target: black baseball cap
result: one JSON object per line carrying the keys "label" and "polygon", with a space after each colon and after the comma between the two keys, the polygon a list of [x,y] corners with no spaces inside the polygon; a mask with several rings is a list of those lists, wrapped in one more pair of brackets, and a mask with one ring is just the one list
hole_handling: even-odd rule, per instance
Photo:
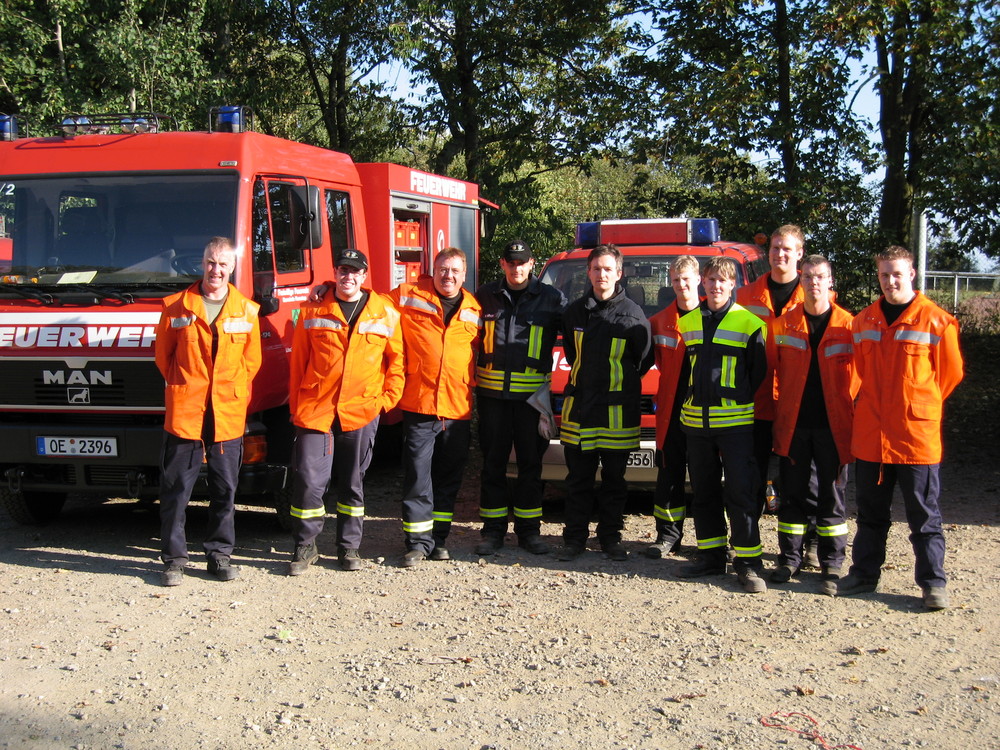
{"label": "black baseball cap", "polygon": [[502,259],[509,262],[524,262],[533,259],[533,255],[529,246],[522,240],[515,240],[508,243],[504,248],[502,252]]}
{"label": "black baseball cap", "polygon": [[349,248],[338,252],[335,259],[335,267],[346,266],[362,270],[368,270],[368,261],[365,255],[358,250]]}

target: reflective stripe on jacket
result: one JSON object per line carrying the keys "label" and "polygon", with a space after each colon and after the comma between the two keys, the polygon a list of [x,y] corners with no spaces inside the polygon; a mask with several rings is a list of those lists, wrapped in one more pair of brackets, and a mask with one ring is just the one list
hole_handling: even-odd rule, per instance
{"label": "reflective stripe on jacket", "polygon": [[155,338],[155,361],[165,381],[165,430],[183,439],[200,440],[206,409],[211,399],[215,420],[214,442],[236,439],[244,435],[253,379],[260,367],[262,359],[258,313],[259,306],[230,284],[226,301],[214,323],[219,341],[213,362],[213,332],[208,322],[199,280],[183,292],[166,297]]}
{"label": "reflective stripe on jacket", "polygon": [[[851,453],[851,438],[854,410],[854,398],[860,385],[854,365],[852,327],[853,315],[834,303],[828,323],[818,347],[817,360],[828,422],[837,447],[840,465],[849,464],[853,459]],[[796,426],[811,362],[810,336],[804,309],[801,305],[775,320],[772,328],[777,357],[776,377],[781,396],[777,403],[773,432],[774,452],[780,456],[787,456]]]}
{"label": "reflective stripe on jacket", "polygon": [[424,274],[416,283],[403,284],[392,291],[389,297],[400,313],[405,356],[405,383],[399,405],[403,410],[446,419],[471,419],[475,360],[481,337],[481,307],[472,294],[463,289],[461,302],[446,330],[444,324],[443,311],[431,277]]}
{"label": "reflective stripe on jacket", "polygon": [[855,408],[852,451],[855,458],[871,462],[902,464],[935,464],[941,461],[941,420],[943,403],[962,379],[965,370],[959,344],[959,324],[955,318],[918,291],[914,300],[891,326],[887,325],[879,299],[855,317],[853,327],[855,360],[861,384]]}
{"label": "reflective stripe on jacket", "polygon": [[641,407],[641,377],[652,365],[649,323],[639,306],[628,298],[620,286],[608,301],[599,302],[590,293],[568,305],[563,320],[563,345],[566,358],[571,367],[562,410],[560,441],[587,450],[601,449],[630,450],[639,446]]}
{"label": "reflective stripe on jacket", "polygon": [[773,346],[773,323],[776,317],[786,313],[801,305],[804,299],[804,292],[800,285],[796,285],[793,293],[782,310],[777,312],[777,316],[773,310],[773,302],[768,285],[769,274],[765,274],[750,284],[736,289],[736,302],[768,324],[768,342],[767,346],[768,362],[768,374],[755,395],[755,419],[772,421],[775,417],[775,407],[778,396],[778,387],[774,373],[777,353]]}
{"label": "reflective stripe on jacket", "polygon": [[503,280],[489,283],[479,289],[476,296],[482,308],[483,338],[477,361],[476,374],[477,393],[481,396],[521,400],[525,400],[540,387],[551,380],[553,346],[560,331],[562,314],[567,302],[557,289],[532,277],[515,305]]}
{"label": "reflective stripe on jacket", "polygon": [[344,431],[360,429],[397,404],[403,389],[404,361],[400,315],[387,299],[373,292],[357,317],[352,334],[332,288],[321,301],[303,305],[295,328],[290,363],[290,409],[294,424],[305,429],[328,432],[338,417]]}
{"label": "reflective stripe on jacket", "polygon": [[681,425],[692,430],[710,430],[752,427],[754,416],[754,393],[766,371],[766,347],[767,326],[761,319],[734,302],[726,311],[713,335],[706,340],[704,332],[704,318],[712,315],[704,302],[698,308],[682,316],[677,323],[692,365],[689,386],[681,412]]}
{"label": "reflective stripe on jacket", "polygon": [[675,399],[684,393],[686,384],[680,384],[679,380],[686,354],[683,340],[677,326],[681,314],[675,300],[665,308],[650,318],[651,333],[656,366],[658,370],[658,384],[655,415],[656,425],[656,444],[658,448],[663,446],[673,411]]}

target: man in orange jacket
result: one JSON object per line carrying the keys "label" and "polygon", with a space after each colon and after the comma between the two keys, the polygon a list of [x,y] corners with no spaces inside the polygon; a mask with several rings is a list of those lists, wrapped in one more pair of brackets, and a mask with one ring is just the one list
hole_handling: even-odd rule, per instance
{"label": "man in orange jacket", "polygon": [[345,248],[335,258],[335,282],[319,301],[303,305],[295,328],[290,365],[290,412],[296,428],[294,493],[291,505],[292,534],[296,546],[287,573],[300,576],[319,558],[316,541],[323,528],[331,473],[336,474],[337,549],[340,568],[350,571],[361,569],[360,547],[364,515],[364,477],[370,463],[380,414],[396,406],[403,389],[404,359],[399,314],[388,300],[364,288],[369,264],[363,252]]}
{"label": "man in orange jacket", "polygon": [[915,559],[914,575],[927,609],[936,610],[948,607],[944,566],[945,546],[939,503],[940,486],[939,473],[942,452],[941,423],[943,404],[965,374],[957,320],[912,287],[915,276],[912,253],[901,247],[892,246],[876,256],[879,284],[884,295],[855,318],[853,328],[856,364],[861,381],[853,424],[852,451],[855,457],[858,516],[849,574],[838,582],[837,595],[849,595],[876,590],[885,556],[887,535],[891,524],[891,501],[897,482],[902,493]]}
{"label": "man in orange jacket", "polygon": [[770,236],[768,257],[770,268],[769,273],[736,290],[736,302],[763,320],[768,324],[768,374],[755,396],[754,454],[759,474],[757,493],[762,511],[764,506],[764,494],[772,448],[772,433],[776,399],[774,369],[776,354],[773,343],[773,323],[776,318],[801,304],[804,294],[799,284],[798,264],[804,254],[804,234],[798,226],[789,224],[778,227]]}
{"label": "man in orange jacket", "polygon": [[[847,530],[844,492],[851,455],[850,448],[855,395],[859,384],[853,362],[852,315],[830,300],[833,283],[832,267],[822,255],[810,255],[803,260],[800,281],[804,294],[803,304],[777,318],[772,325],[777,353],[776,374],[781,397],[777,402],[774,426],[774,452],[780,457],[779,466],[782,492],[778,518],[779,564],[770,574],[771,582],[784,583],[799,572],[803,559],[803,542],[811,516],[815,518],[822,572],[821,592],[834,596],[846,550]],[[816,473],[817,503],[811,502],[810,489],[812,466]]]}
{"label": "man in orange jacket", "polygon": [[655,359],[659,379],[656,400],[656,439],[658,468],[653,510],[656,532],[655,542],[646,549],[646,557],[664,558],[680,546],[687,509],[686,489],[687,473],[687,441],[680,422],[681,409],[690,375],[690,365],[677,324],[679,318],[699,306],[700,267],[697,259],[689,255],[680,255],[670,265],[669,278],[676,299],[650,319]]}
{"label": "man in orange jacket", "polygon": [[165,432],[162,456],[160,509],[163,570],[160,581],[167,587],[181,584],[188,557],[185,529],[186,508],[204,460],[207,464],[210,505],[208,527],[204,545],[210,573],[224,582],[238,577],[238,569],[229,563],[235,543],[234,510],[235,495],[242,458],[243,438],[252,382],[262,362],[257,304],[245,297],[229,281],[237,260],[232,240],[215,236],[206,246],[203,257],[204,277],[185,291],[166,298],[155,340],[155,361],[165,381]]}
{"label": "man in orange jacket", "polygon": [[405,353],[406,380],[399,404],[403,411],[404,439],[404,482],[402,506],[402,520],[406,549],[400,566],[413,567],[424,559],[449,560],[450,555],[445,545],[451,526],[456,498],[460,488],[471,436],[472,390],[475,384],[474,366],[481,337],[481,306],[472,294],[462,288],[466,274],[465,254],[458,248],[446,248],[434,259],[433,276],[423,276],[415,283],[403,284],[392,291],[390,296],[400,313]]}

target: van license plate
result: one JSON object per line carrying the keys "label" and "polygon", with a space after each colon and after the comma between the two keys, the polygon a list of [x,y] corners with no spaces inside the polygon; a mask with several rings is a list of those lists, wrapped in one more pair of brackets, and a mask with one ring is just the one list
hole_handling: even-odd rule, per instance
{"label": "van license plate", "polygon": [[647,449],[631,450],[627,462],[627,467],[634,468],[653,468],[655,464],[654,457],[654,451]]}
{"label": "van license plate", "polygon": [[58,436],[38,436],[36,440],[36,452],[38,456],[57,457],[75,457],[79,456],[90,457],[118,457],[117,438],[66,437]]}

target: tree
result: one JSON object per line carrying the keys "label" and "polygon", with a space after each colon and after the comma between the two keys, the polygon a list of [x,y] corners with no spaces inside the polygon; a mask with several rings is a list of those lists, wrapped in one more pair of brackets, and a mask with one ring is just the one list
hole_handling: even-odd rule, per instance
{"label": "tree", "polygon": [[871,73],[880,102],[879,123],[884,171],[878,215],[878,242],[909,245],[914,205],[940,215],[945,223],[954,223],[962,239],[984,242],[983,249],[1000,253],[1000,230],[996,229],[1000,148],[1000,113],[995,102],[1000,80],[996,59],[998,32],[998,5],[987,0],[902,0],[898,3],[831,1],[825,14],[831,39],[858,60],[869,50],[874,51],[875,65]]}
{"label": "tree", "polygon": [[184,125],[198,113],[197,122],[204,122],[202,101],[211,84],[200,50],[205,40],[202,24],[207,0],[46,0],[11,0],[0,11],[0,48],[4,63],[0,87],[0,109],[25,115],[36,131],[43,130],[43,124],[66,112],[94,112],[152,110],[174,114]]}
{"label": "tree", "polygon": [[419,128],[439,134],[438,149],[429,165],[434,171],[451,173],[481,184],[486,195],[502,204],[505,212],[539,207],[538,175],[547,170],[584,165],[595,151],[624,136],[634,91],[623,85],[615,66],[632,32],[624,5],[586,0],[580,2],[533,0],[509,4],[472,0],[453,0],[447,3],[408,0],[413,19],[404,51],[416,82],[424,88]]}

